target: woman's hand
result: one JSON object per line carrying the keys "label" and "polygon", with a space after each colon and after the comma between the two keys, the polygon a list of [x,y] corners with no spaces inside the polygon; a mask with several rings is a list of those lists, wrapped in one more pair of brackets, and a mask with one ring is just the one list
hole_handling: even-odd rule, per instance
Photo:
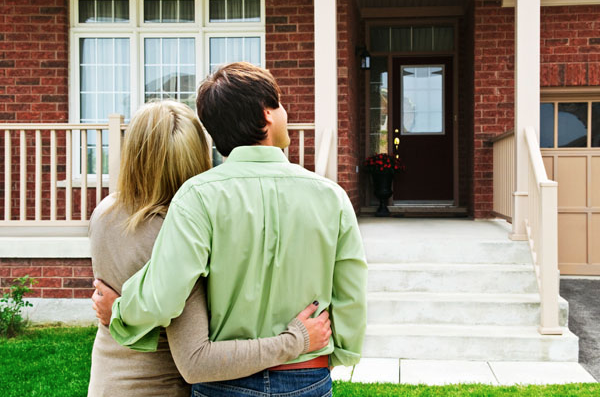
{"label": "woman's hand", "polygon": [[297,319],[302,322],[308,331],[309,337],[309,347],[308,352],[310,352],[321,349],[327,346],[329,342],[329,339],[332,333],[331,328],[331,323],[329,319],[329,313],[325,310],[318,316],[314,318],[309,317],[318,309],[318,302],[316,301],[305,308],[303,311],[298,314]]}
{"label": "woman's hand", "polygon": [[112,313],[112,306],[114,302],[120,295],[100,280],[96,279],[93,284],[95,288],[96,288],[92,297],[93,304],[92,307],[96,312],[96,316],[102,325],[109,326]]}

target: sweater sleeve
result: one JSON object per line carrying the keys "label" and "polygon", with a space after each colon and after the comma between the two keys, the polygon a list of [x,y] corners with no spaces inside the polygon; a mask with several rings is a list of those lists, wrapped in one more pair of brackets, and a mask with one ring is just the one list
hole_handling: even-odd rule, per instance
{"label": "sweater sleeve", "polygon": [[297,357],[308,349],[309,341],[308,331],[298,319],[294,318],[288,325],[287,329],[277,336],[273,337],[250,340],[236,340],[213,342],[209,341],[209,327],[204,280],[199,280],[187,300],[182,314],[173,320],[166,330],[170,348],[174,361],[183,378],[189,383],[207,382],[234,379],[248,376],[270,367],[282,364]]}

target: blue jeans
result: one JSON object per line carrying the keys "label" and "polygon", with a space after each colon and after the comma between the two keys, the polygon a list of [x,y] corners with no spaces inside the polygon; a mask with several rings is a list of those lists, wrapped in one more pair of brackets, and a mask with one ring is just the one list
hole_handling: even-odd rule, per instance
{"label": "blue jeans", "polygon": [[226,381],[193,384],[191,397],[217,397],[221,396],[234,397],[328,397],[332,396],[332,385],[329,368],[316,368],[312,369],[304,369],[277,371],[266,370],[244,378]]}

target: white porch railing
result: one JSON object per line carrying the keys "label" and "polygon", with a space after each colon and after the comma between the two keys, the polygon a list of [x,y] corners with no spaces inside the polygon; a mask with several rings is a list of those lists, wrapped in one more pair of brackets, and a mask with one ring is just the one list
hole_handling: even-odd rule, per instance
{"label": "white porch railing", "polygon": [[527,143],[529,183],[528,196],[528,215],[524,222],[532,254],[533,261],[537,277],[541,301],[541,314],[539,330],[541,334],[562,334],[562,329],[559,325],[559,310],[558,306],[559,286],[557,221],[558,217],[557,199],[558,183],[548,179],[542,159],[537,135],[533,127],[526,127],[525,132],[525,139]]}
{"label": "white porch railing", "polygon": [[[0,124],[0,131],[4,131],[4,207],[0,212],[0,237],[33,236],[87,236],[88,217],[92,210],[107,193],[115,191],[120,162],[121,139],[126,128],[121,115],[112,114],[107,124]],[[314,130],[314,124],[291,123],[288,127],[293,146],[292,150],[286,148],[285,152],[302,166],[312,168],[314,164],[314,136],[308,132]],[[108,175],[104,175],[104,179],[94,174],[88,174],[88,147],[95,153],[95,170],[103,170],[102,143],[102,130],[108,131]],[[87,144],[88,131],[96,131],[96,142],[92,145]],[[74,153],[79,153],[80,167],[74,167]],[[78,137],[80,147],[74,148],[74,137]]]}
{"label": "white porch railing", "polygon": [[514,132],[508,132],[492,140],[493,144],[493,210],[494,214],[507,220],[512,223],[514,201],[513,203],[513,193],[515,189],[515,183],[514,174],[515,176],[514,139]]}

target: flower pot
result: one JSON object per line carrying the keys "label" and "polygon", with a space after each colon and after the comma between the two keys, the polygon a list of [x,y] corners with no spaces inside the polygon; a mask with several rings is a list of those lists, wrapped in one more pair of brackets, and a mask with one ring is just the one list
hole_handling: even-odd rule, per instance
{"label": "flower pot", "polygon": [[374,191],[374,195],[379,199],[380,203],[378,208],[375,214],[376,217],[390,217],[390,212],[387,207],[387,203],[388,199],[392,196],[392,192],[393,172],[373,172],[371,174],[373,182]]}

